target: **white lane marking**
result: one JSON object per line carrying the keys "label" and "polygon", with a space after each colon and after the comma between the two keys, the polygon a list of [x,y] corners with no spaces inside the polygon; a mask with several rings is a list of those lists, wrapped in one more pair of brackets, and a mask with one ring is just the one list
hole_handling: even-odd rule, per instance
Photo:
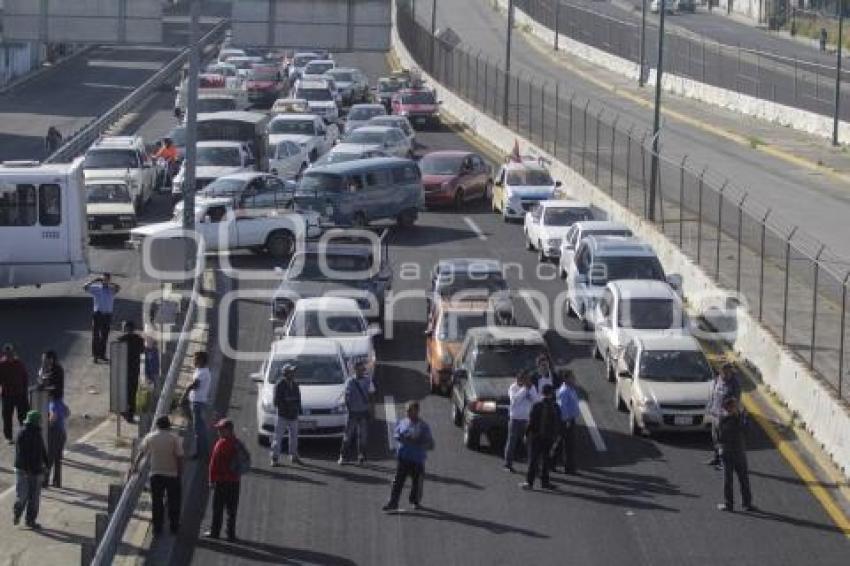
{"label": "white lane marking", "polygon": [[109,89],[116,89],[130,91],[135,90],[136,87],[131,86],[114,84],[100,83],[95,83],[87,82],[82,85],[90,88]]}
{"label": "white lane marking", "polygon": [[607,447],[601,435],[590,410],[590,408],[586,401],[580,399],[579,404],[580,411],[585,425],[598,452],[607,452]]}
{"label": "white lane marking", "polygon": [[394,397],[390,395],[386,395],[384,398],[385,420],[387,428],[388,444],[390,451],[395,451],[396,447],[395,443],[394,434],[397,421]]}
{"label": "white lane marking", "polygon": [[485,241],[487,240],[487,237],[477,224],[469,216],[465,216],[464,220],[469,227],[477,236],[480,240]]}

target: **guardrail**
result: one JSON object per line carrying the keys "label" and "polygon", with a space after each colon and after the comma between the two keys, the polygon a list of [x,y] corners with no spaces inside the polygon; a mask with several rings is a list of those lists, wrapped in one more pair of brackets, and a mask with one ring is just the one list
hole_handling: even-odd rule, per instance
{"label": "guardrail", "polygon": [[[84,153],[99,136],[106,132],[108,128],[132,109],[138,106],[157,89],[171,80],[174,75],[179,72],[184,64],[188,61],[189,49],[185,48],[180,54],[105,113],[71,135],[63,145],[46,158],[45,162],[50,163],[67,162]],[[199,47],[202,49],[216,42],[221,38],[229,23],[226,19],[217,24],[199,40]]]}

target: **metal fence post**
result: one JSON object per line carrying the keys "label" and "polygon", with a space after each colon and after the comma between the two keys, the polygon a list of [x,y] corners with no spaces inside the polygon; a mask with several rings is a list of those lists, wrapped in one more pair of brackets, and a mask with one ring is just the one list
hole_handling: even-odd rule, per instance
{"label": "metal fence post", "polygon": [[736,292],[740,292],[741,286],[741,274],[742,260],[741,255],[742,249],[743,227],[743,207],[748,195],[746,192],[738,204],[738,219],[737,252],[737,261],[736,284]]}
{"label": "metal fence post", "polygon": [[785,280],[783,306],[782,331],[781,344],[786,345],[788,301],[790,280],[790,260],[791,240],[799,227],[795,226],[789,235],[786,240]]}
{"label": "metal fence post", "polygon": [[626,178],[625,205],[628,210],[629,208],[630,187],[631,167],[631,148],[633,139],[632,137],[632,133],[634,126],[632,126],[627,133],[628,137],[626,157]]}
{"label": "metal fence post", "polygon": [[698,215],[697,219],[698,223],[697,230],[697,264],[700,265],[701,261],[702,233],[702,220],[703,200],[704,178],[707,168],[706,166],[699,175],[698,184]]}
{"label": "metal fence post", "polygon": [[585,173],[585,161],[587,148],[586,145],[587,123],[587,113],[590,102],[589,98],[584,107],[583,116],[583,123],[582,146],[582,150],[581,171],[583,177]]}
{"label": "metal fence post", "polygon": [[489,57],[486,57],[484,64],[484,110],[487,114],[487,105],[489,96],[488,93],[490,92],[489,85]]}
{"label": "metal fence post", "polygon": [[811,337],[810,362],[810,368],[814,370],[815,343],[816,341],[817,309],[817,296],[819,273],[819,262],[820,258],[826,246],[822,244],[814,259],[813,288],[812,322]]}
{"label": "metal fence post", "polygon": [[555,118],[553,138],[553,154],[557,159],[558,155],[559,129],[560,113],[560,84],[558,80],[555,84]]}
{"label": "metal fence post", "polygon": [[715,261],[715,276],[718,282],[720,281],[719,275],[720,269],[720,253],[722,234],[722,215],[724,195],[725,188],[727,187],[729,181],[725,180],[719,191],[718,207],[717,230],[716,256]]}
{"label": "metal fence post", "polygon": [[684,219],[683,215],[684,211],[683,203],[684,199],[684,185],[685,167],[688,157],[686,154],[682,160],[680,166],[680,176],[679,199],[679,247],[683,247],[683,233]]}
{"label": "metal fence post", "polygon": [[843,372],[844,366],[845,327],[846,322],[847,304],[847,288],[848,280],[850,280],[850,273],[848,273],[845,278],[842,284],[842,304],[840,328],[839,351],[838,374],[838,394],[839,398],[842,398]]}
{"label": "metal fence post", "polygon": [[594,184],[598,187],[599,177],[599,170],[600,148],[600,143],[601,117],[604,111],[605,110],[601,109],[596,117],[596,141],[595,164],[595,169]]}
{"label": "metal fence post", "polygon": [[764,284],[765,264],[766,242],[766,221],[772,210],[768,209],[761,222],[760,260],[759,289],[759,304],[758,319],[760,323],[763,318]]}
{"label": "metal fence post", "polygon": [[647,187],[646,176],[646,139],[647,135],[645,134],[641,141],[641,186],[643,194],[643,210],[645,218],[649,219],[649,191]]}
{"label": "metal fence post", "polygon": [[572,167],[572,160],[573,146],[572,142],[573,134],[573,102],[575,95],[574,93],[570,98],[569,105],[569,118],[568,141],[568,164]]}
{"label": "metal fence post", "polygon": [[[701,82],[705,83],[706,69],[706,41],[704,38],[702,41],[702,54],[701,52],[702,60],[702,75]],[[711,1],[713,0],[708,0]]]}
{"label": "metal fence post", "polygon": [[533,144],[533,87],[534,81],[533,76],[529,75],[528,92],[528,138]]}
{"label": "metal fence post", "polygon": [[614,191],[614,161],[616,136],[617,126],[619,119],[619,115],[617,115],[614,120],[612,124],[611,131],[612,133],[611,138],[610,167],[609,171],[610,183],[610,190],[611,196],[613,199]]}
{"label": "metal fence post", "polygon": [[541,120],[540,137],[540,143],[541,147],[545,150],[546,149],[545,144],[546,120],[545,119],[545,102],[546,82],[541,79],[541,96],[540,100],[541,104],[540,115]]}
{"label": "metal fence post", "polygon": [[798,100],[798,60],[795,54],[794,61],[794,101],[797,102]]}
{"label": "metal fence post", "polygon": [[[478,103],[478,97],[480,92],[479,85],[479,78],[480,56],[480,49],[476,56],[475,73],[475,84],[474,88],[475,94],[475,99]],[[485,114],[486,112],[486,98],[485,103],[483,107]]]}
{"label": "metal fence post", "polygon": [[515,87],[515,127],[517,132],[520,133],[521,132],[520,123],[520,105],[519,101],[520,91],[520,77],[521,71],[518,71],[516,76]]}

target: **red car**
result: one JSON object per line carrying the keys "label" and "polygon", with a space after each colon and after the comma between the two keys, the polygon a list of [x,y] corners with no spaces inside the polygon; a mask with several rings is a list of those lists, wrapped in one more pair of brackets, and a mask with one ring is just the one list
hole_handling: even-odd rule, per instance
{"label": "red car", "polygon": [[254,65],[248,75],[245,87],[248,94],[248,98],[252,105],[257,106],[270,107],[279,96],[283,90],[283,83],[281,75],[278,69],[274,66],[262,65]]}
{"label": "red car", "polygon": [[224,75],[213,73],[203,73],[199,75],[199,82],[198,84],[199,88],[224,88],[226,83]]}
{"label": "red car", "polygon": [[439,103],[433,90],[422,88],[415,89],[411,88],[400,91],[393,96],[391,105],[393,114],[407,117],[413,126],[435,126],[439,120]]}
{"label": "red car", "polygon": [[431,152],[422,157],[419,163],[427,206],[451,205],[460,210],[465,202],[475,199],[490,200],[492,191],[492,169],[481,156],[473,152],[457,150]]}

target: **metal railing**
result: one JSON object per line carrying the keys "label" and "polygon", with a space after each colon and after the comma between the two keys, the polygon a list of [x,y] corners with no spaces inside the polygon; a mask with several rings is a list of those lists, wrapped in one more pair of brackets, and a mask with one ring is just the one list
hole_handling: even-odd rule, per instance
{"label": "metal railing", "polygon": [[[189,50],[188,47],[128,95],[105,113],[69,136],[63,144],[56,151],[46,158],[46,163],[68,162],[82,154],[102,135],[108,130],[111,125],[144,102],[151,94],[164,85],[170,82],[188,60]],[[199,44],[201,49],[213,44],[223,37],[224,32],[228,25],[228,21],[224,20],[217,24],[201,38]]]}
{"label": "metal railing", "polygon": [[[655,226],[724,288],[735,290],[754,318],[772,332],[781,343],[796,354],[843,397],[850,400],[844,368],[847,354],[847,283],[850,278],[847,263],[729,180],[716,172],[693,166],[688,156],[672,159],[660,152]],[[419,66],[443,85],[497,121],[501,122],[506,80],[508,84],[508,119],[505,125],[570,166],[620,204],[644,219],[649,219],[648,201],[651,154],[650,131],[634,126],[600,103],[578,96],[554,80],[545,81],[518,73],[505,74],[502,68],[488,58],[434,39],[428,30],[412,20],[408,3],[400,2],[397,19],[399,36]]]}

